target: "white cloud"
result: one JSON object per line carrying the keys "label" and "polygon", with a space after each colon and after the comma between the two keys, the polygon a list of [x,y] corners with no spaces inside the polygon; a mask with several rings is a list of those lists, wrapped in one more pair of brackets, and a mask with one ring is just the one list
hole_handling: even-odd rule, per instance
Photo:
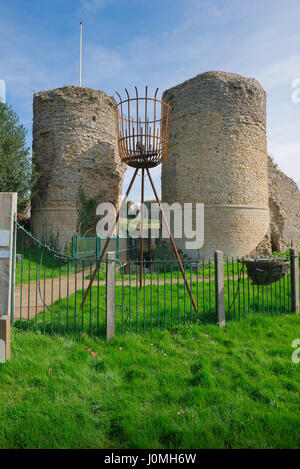
{"label": "white cloud", "polygon": [[5,81],[1,79],[0,80],[0,102],[5,103],[6,101],[6,90]]}

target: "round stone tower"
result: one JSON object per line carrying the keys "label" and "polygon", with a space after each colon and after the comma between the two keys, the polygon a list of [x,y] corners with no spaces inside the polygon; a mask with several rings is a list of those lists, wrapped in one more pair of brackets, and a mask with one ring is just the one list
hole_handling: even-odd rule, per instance
{"label": "round stone tower", "polygon": [[74,232],[79,231],[88,210],[93,212],[89,215],[95,218],[95,206],[101,202],[110,202],[117,205],[119,201],[125,168],[119,157],[117,146],[117,140],[115,110],[115,101],[102,91],[70,86],[41,92],[35,94],[33,108],[34,115],[33,126],[33,160],[39,175],[32,207],[32,231],[39,237],[51,236],[59,240],[59,244],[62,249],[71,238]]}
{"label": "round stone tower", "polygon": [[[172,105],[170,120],[170,136],[168,152],[162,168],[162,200],[168,203],[181,202],[204,203],[204,246],[200,251],[187,253],[194,257],[201,255],[211,255],[215,249],[222,250],[227,256],[240,256],[249,255],[263,239],[269,227],[268,188],[268,166],[266,140],[266,93],[256,80],[235,74],[220,72],[206,72],[164,92],[163,99]],[[184,248],[185,242],[176,240],[180,247]]]}

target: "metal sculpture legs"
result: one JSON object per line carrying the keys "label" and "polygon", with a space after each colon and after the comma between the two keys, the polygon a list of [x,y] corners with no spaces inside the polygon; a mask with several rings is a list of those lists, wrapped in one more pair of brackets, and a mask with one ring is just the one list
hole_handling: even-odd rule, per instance
{"label": "metal sculpture legs", "polygon": [[[197,307],[192,294],[190,286],[185,274],[184,268],[177,250],[176,245],[167,221],[163,207],[156,190],[149,169],[146,168],[147,173],[157,202],[161,210],[163,219],[167,229],[170,238],[171,244],[178,262],[179,266],[181,272],[190,297],[194,309],[196,313],[198,312]],[[118,222],[121,210],[123,209],[139,169],[136,169],[128,188],[120,208],[118,212],[112,229],[107,239],[94,272],[87,289],[81,304],[81,308],[82,308],[86,300],[96,276],[100,265],[103,259],[110,240],[114,232]],[[144,168],[142,169],[141,192],[141,216],[140,231],[141,235],[140,242],[141,253],[140,264],[140,288],[142,288],[143,270],[143,249],[144,245],[143,240],[143,220],[144,212],[143,208],[144,202]]]}

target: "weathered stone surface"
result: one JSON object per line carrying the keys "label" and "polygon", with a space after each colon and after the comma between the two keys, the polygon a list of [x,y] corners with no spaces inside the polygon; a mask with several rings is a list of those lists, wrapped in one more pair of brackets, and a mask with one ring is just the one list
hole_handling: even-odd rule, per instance
{"label": "weathered stone surface", "polygon": [[296,183],[277,168],[276,164],[269,158],[268,166],[269,174],[269,195],[270,217],[270,237],[272,249],[277,251],[284,252],[290,247],[300,247],[300,192]]}
{"label": "weathered stone surface", "polygon": [[168,153],[162,167],[162,198],[164,202],[203,202],[205,206],[205,235],[204,246],[199,253],[190,252],[194,257],[198,255],[212,255],[215,249],[223,251],[227,256],[247,256],[261,241],[267,233],[269,228],[268,185],[268,170],[266,140],[266,93],[256,80],[229,73],[219,72],[206,72],[166,91],[163,95],[163,99],[173,106],[170,121],[170,136]]}
{"label": "weathered stone surface", "polygon": [[122,185],[125,166],[121,161],[118,154],[114,100],[102,91],[71,86],[35,93],[33,108],[34,113],[33,130],[33,158],[40,176],[35,190],[37,194],[32,207],[32,228],[34,233],[39,236],[43,233],[45,223],[51,230],[53,234],[59,233],[59,241],[62,247],[69,241],[73,233],[78,230],[80,221],[78,217],[80,190],[85,194],[86,199],[97,199],[97,202],[111,202],[117,205]]}

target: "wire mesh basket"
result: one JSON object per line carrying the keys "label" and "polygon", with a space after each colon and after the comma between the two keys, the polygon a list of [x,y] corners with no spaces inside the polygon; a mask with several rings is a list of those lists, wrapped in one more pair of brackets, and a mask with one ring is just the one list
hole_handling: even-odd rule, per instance
{"label": "wire mesh basket", "polygon": [[254,285],[269,285],[280,280],[288,273],[289,267],[289,260],[285,259],[256,259],[248,260],[242,259],[241,262],[246,265],[249,277],[250,277]]}
{"label": "wire mesh basket", "polygon": [[135,87],[136,96],[131,99],[126,88],[125,90],[127,98],[123,100],[117,92],[120,101],[117,105],[116,109],[118,140],[119,153],[121,158],[127,165],[137,168],[151,168],[160,164],[164,159],[167,153],[169,130],[169,121],[170,105],[161,100],[157,99],[157,88],[153,98],[148,96],[148,91],[146,86],[144,97],[139,97],[137,87]]}

